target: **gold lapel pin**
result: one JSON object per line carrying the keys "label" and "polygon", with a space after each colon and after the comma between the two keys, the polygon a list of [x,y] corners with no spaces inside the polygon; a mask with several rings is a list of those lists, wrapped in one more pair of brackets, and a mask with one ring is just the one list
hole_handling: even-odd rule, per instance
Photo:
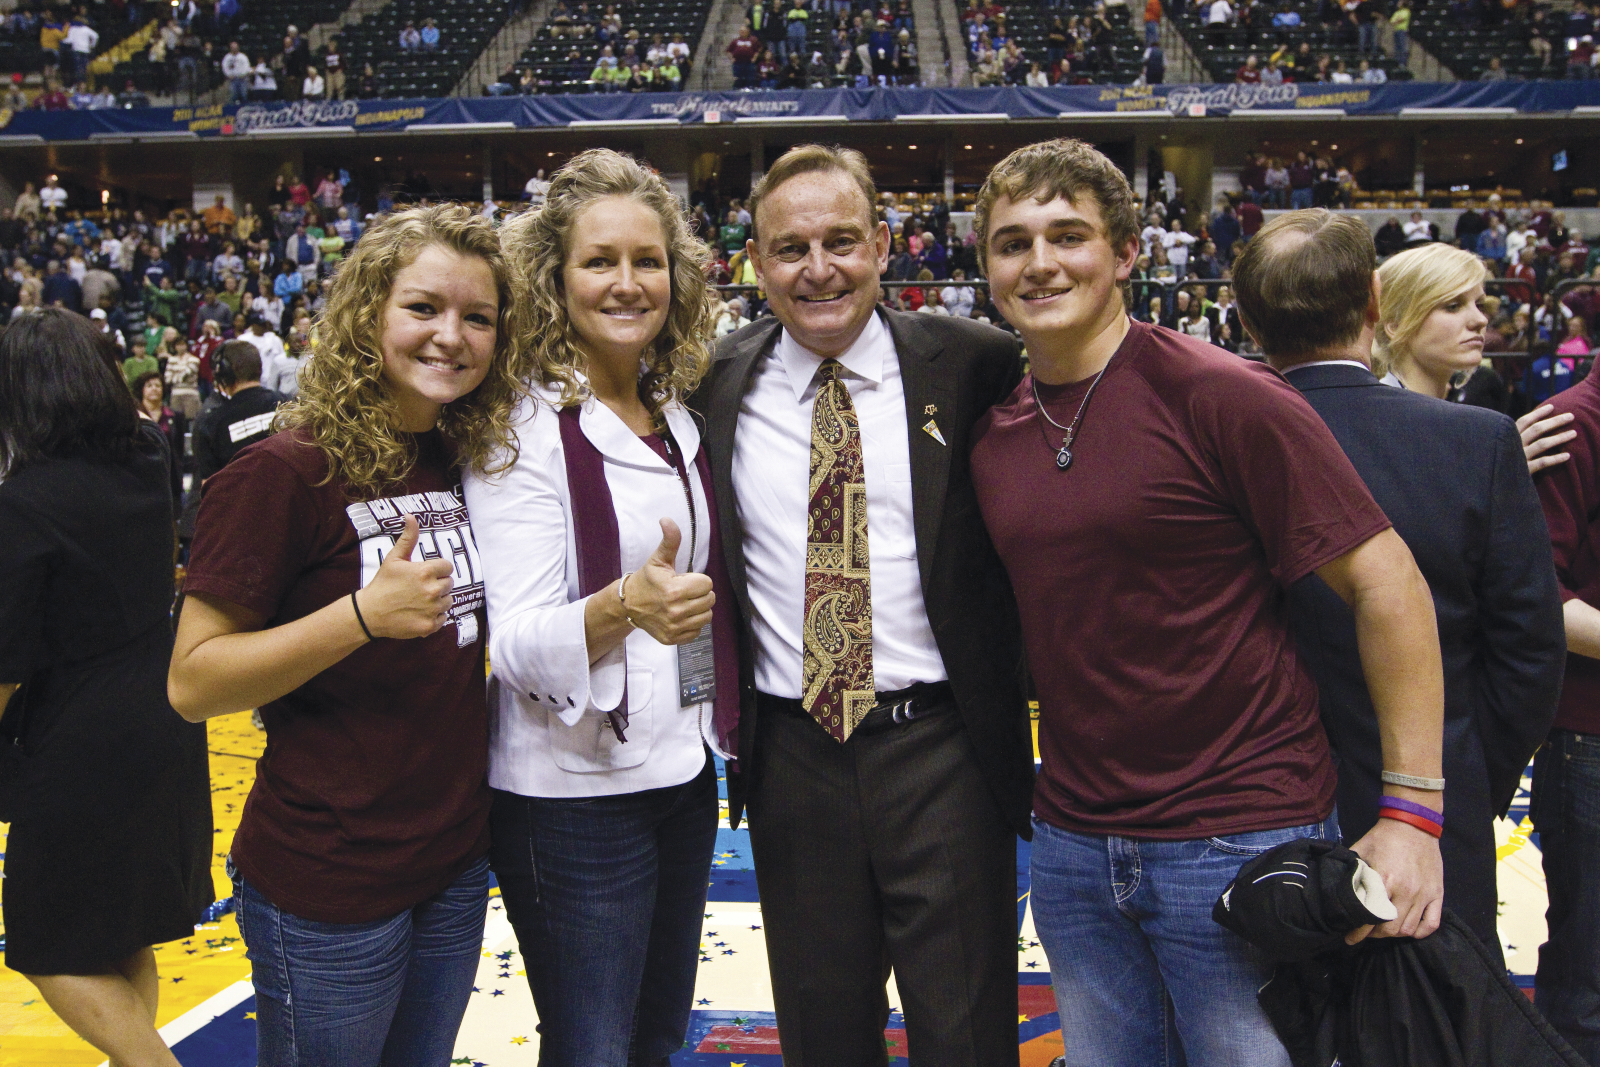
{"label": "gold lapel pin", "polygon": [[936,414],[938,409],[936,404],[930,404],[926,405],[924,411],[925,415],[932,416]]}
{"label": "gold lapel pin", "polygon": [[[921,429],[928,434],[940,444],[947,447],[947,444],[936,422],[931,418]],[[932,404],[928,407],[932,408]]]}

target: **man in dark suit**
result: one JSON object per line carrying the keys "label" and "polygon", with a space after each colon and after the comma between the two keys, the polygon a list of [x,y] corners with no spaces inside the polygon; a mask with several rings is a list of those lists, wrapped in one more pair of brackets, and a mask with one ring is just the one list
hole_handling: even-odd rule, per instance
{"label": "man in dark suit", "polygon": [[[1531,756],[1543,741],[1555,712],[1565,661],[1562,609],[1546,528],[1516,427],[1506,416],[1381,385],[1370,370],[1379,296],[1374,244],[1360,221],[1316,208],[1284,216],[1265,226],[1235,264],[1236,297],[1245,327],[1264,349],[1270,364],[1301,390],[1333,434],[1415,558],[1433,593],[1445,678],[1444,792],[1436,810],[1443,814],[1444,903],[1469,924],[1498,959],[1494,818],[1505,813]],[[1289,607],[1295,636],[1319,686],[1322,718],[1339,759],[1338,813],[1344,838],[1356,840],[1379,819],[1382,766],[1378,725],[1358,655],[1358,634],[1348,608],[1314,575],[1292,587]]]}
{"label": "man in dark suit", "polygon": [[887,977],[894,972],[913,1057],[918,1064],[991,1067],[1017,1063],[1015,834],[1028,834],[1033,758],[1024,697],[1018,620],[1004,572],[979,516],[968,470],[969,431],[976,420],[1020,381],[1019,351],[1010,335],[970,321],[883,311],[877,305],[890,246],[887,226],[874,218],[875,191],[864,158],[850,150],[803,145],[778,160],[751,196],[754,234],[746,246],[775,314],[721,340],[713,368],[692,404],[707,416],[707,440],[731,582],[738,592],[743,650],[738,771],[729,775],[730,820],[748,810],[783,1053],[787,1067],[872,1067],[886,1063]]}

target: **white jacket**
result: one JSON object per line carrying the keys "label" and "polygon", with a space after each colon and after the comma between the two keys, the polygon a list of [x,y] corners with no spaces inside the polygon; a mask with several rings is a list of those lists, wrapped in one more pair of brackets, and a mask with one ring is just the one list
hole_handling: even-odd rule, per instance
{"label": "white jacket", "polygon": [[[529,797],[582,797],[634,792],[682,784],[702,770],[707,743],[717,750],[710,703],[680,707],[676,647],[661,645],[641,629],[632,631],[622,645],[591,665],[585,637],[585,597],[580,597],[572,511],[554,390],[540,388],[520,405],[514,419],[520,452],[512,468],[498,476],[466,475],[464,491],[484,572],[489,625],[490,785]],[[692,522],[679,475],[609,409],[591,398],[582,405],[579,427],[601,453],[618,523],[622,574],[641,568],[661,542],[660,518],[672,518],[683,533],[677,561],[679,573],[689,571]],[[686,456],[698,525],[692,569],[704,572],[708,558],[712,515],[692,461],[701,446],[698,428],[685,408],[676,404],[666,410],[667,425]],[[606,713],[619,705],[625,676],[629,701],[628,741],[619,744],[608,727]]]}

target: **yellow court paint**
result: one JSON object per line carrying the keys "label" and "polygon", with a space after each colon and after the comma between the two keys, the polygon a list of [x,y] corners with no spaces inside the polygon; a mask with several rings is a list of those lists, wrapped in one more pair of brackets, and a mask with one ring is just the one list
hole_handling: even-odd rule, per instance
{"label": "yellow court paint", "polygon": [[[249,967],[235,921],[231,915],[197,930],[193,938],[156,947],[162,982],[157,1025],[165,1025],[232,984],[249,977]],[[35,986],[0,963],[0,1067],[42,1064],[91,1067],[104,1062],[105,1056],[77,1037],[44,1003]],[[219,900],[233,891],[222,866],[255,775],[255,761],[264,747],[264,735],[253,727],[248,712],[211,719],[208,728],[215,837],[213,876]],[[0,823],[0,836],[8,828]]]}

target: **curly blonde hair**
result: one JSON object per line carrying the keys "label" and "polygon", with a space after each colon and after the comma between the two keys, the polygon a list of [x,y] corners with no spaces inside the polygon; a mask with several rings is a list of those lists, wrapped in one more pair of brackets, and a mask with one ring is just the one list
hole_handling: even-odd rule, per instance
{"label": "curly blonde hair", "polygon": [[518,293],[507,323],[523,363],[540,383],[560,389],[559,407],[581,403],[589,392],[579,379],[587,366],[566,306],[563,274],[576,215],[596,201],[609,196],[628,196],[652,210],[660,221],[668,252],[671,299],[665,325],[643,356],[638,396],[659,427],[664,406],[691,394],[709,367],[714,295],[704,278],[710,250],[694,236],[682,206],[660,177],[629,156],[609,149],[592,149],[574,157],[553,177],[544,207],[517,215],[501,229],[500,238]]}
{"label": "curly blonde hair", "polygon": [[327,457],[330,478],[343,480],[352,496],[377,494],[404,481],[415,461],[414,448],[400,430],[400,411],[383,376],[383,322],[395,277],[426,248],[434,245],[485,261],[494,276],[499,311],[495,348],[487,376],[474,391],[442,408],[438,428],[455,447],[459,463],[498,471],[510,466],[517,456],[516,440],[511,428],[512,410],[525,391],[516,349],[506,325],[513,289],[509,271],[491,223],[464,206],[449,204],[397,211],[371,227],[340,266],[328,290],[326,307],[317,325],[315,348],[300,375],[298,398],[278,409],[277,428],[303,428]]}

